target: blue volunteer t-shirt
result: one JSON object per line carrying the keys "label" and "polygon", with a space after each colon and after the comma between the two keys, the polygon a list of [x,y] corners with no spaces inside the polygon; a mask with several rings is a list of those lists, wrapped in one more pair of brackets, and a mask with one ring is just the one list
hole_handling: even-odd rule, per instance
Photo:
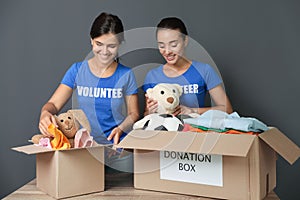
{"label": "blue volunteer t-shirt", "polygon": [[[125,96],[131,95],[137,93],[137,84],[133,73],[131,69],[119,63],[116,70],[112,76],[105,78],[100,78],[96,76],[91,72],[87,61],[74,63],[66,73],[61,82],[62,83],[74,89],[73,96],[73,106],[84,111],[91,125],[91,134],[98,143],[103,144],[108,144],[114,141],[107,141],[107,138],[113,129],[117,126],[125,119],[127,114],[125,104]],[[120,140],[125,137],[126,133],[123,133]]]}
{"label": "blue volunteer t-shirt", "polygon": [[193,62],[186,72],[179,76],[175,77],[169,77],[164,74],[163,69],[163,65],[149,71],[146,76],[143,87],[142,87],[145,92],[149,88],[153,88],[156,84],[161,83],[176,83],[182,86],[183,92],[182,96],[180,98],[180,104],[185,106],[194,108],[197,107],[203,107],[205,103],[205,96],[208,91],[222,83],[221,79],[211,66],[207,64],[195,61],[191,61]]}

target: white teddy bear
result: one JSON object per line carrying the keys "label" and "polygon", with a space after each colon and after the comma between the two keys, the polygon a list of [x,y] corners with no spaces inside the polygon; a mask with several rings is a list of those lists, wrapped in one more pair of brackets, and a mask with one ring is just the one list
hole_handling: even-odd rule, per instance
{"label": "white teddy bear", "polygon": [[158,101],[158,108],[157,113],[153,113],[146,116],[142,119],[138,121],[133,125],[133,129],[154,130],[177,131],[181,131],[183,128],[183,121],[172,115],[175,109],[179,104],[179,98],[182,94],[183,91],[181,86],[177,84],[161,83],[152,88],[149,88],[146,92],[148,97]]}
{"label": "white teddy bear", "polygon": [[182,95],[183,91],[181,86],[177,84],[160,83],[155,86],[155,87],[147,89],[146,94],[147,92],[148,97],[158,101],[158,108],[157,113],[162,114],[171,114],[173,113],[175,108],[179,105],[179,97]]}

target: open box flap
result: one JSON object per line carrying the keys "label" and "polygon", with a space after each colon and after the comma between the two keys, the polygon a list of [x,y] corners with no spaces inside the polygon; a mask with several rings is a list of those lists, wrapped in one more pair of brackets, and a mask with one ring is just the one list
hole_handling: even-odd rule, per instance
{"label": "open box flap", "polygon": [[292,164],[299,158],[300,154],[300,148],[287,137],[280,131],[276,128],[272,127],[267,131],[263,132],[258,136],[265,142],[275,151],[291,164]]}
{"label": "open box flap", "polygon": [[[85,149],[83,148],[79,148],[63,149],[59,150],[51,149],[45,147],[39,146],[33,144],[29,144],[31,145],[27,145],[18,147],[13,147],[12,150],[13,150],[27,154],[31,155],[32,154],[44,153],[48,152],[57,151],[72,151],[81,149]],[[94,142],[92,146],[93,147],[84,147],[91,152],[94,148],[98,147],[107,146],[105,145],[101,145]]]}
{"label": "open box flap", "polygon": [[240,156],[244,157],[248,155],[247,154],[256,136],[252,135],[239,135],[221,134],[213,132],[205,133],[186,132],[166,131],[154,131],[136,130],[132,130],[118,145],[118,147],[130,149],[151,150],[155,150],[159,151],[163,150],[185,152],[197,153],[214,154],[221,155]]}
{"label": "open box flap", "polygon": [[24,153],[31,155],[32,154],[43,153],[48,152],[55,151],[55,150],[47,148],[44,147],[31,144],[32,145],[28,145],[17,147],[12,148],[12,150],[13,150]]}

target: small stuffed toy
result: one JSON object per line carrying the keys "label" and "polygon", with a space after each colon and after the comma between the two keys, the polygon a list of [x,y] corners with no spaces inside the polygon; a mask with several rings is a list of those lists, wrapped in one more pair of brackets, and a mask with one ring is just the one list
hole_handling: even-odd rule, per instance
{"label": "small stuffed toy", "polygon": [[157,113],[162,114],[172,114],[177,106],[179,105],[179,97],[182,95],[183,91],[181,86],[177,84],[160,83],[155,86],[155,87],[147,89],[146,93],[148,96],[148,98],[151,98],[157,101],[158,101],[158,108]]}
{"label": "small stuffed toy", "polygon": [[[39,144],[47,147],[52,146],[53,149],[64,149],[76,146],[76,148],[86,146],[91,146],[93,143],[93,139],[90,135],[91,128],[86,116],[82,110],[77,110],[69,110],[64,113],[62,113],[55,117],[58,127],[56,127],[52,124],[48,127],[48,131],[55,137],[53,138],[48,138],[41,134],[34,135],[30,140],[35,144]],[[47,144],[47,138],[52,145]]]}
{"label": "small stuffed toy", "polygon": [[71,139],[75,137],[76,132],[80,129],[80,125],[84,128],[86,128],[89,133],[91,130],[90,125],[83,111],[81,110],[68,110],[67,112],[59,114],[58,116],[55,116],[58,127],[68,139]]}

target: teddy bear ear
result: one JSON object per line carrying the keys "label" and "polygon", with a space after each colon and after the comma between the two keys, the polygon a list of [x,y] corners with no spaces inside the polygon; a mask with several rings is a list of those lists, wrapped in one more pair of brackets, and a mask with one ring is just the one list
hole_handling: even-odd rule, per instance
{"label": "teddy bear ear", "polygon": [[53,115],[57,124],[59,125],[61,123],[60,120],[59,115]]}
{"label": "teddy bear ear", "polygon": [[179,93],[179,96],[181,96],[183,92],[183,91],[182,87],[178,84],[174,84],[174,85],[177,89]]}
{"label": "teddy bear ear", "polygon": [[87,129],[87,131],[91,132],[91,130],[89,122],[84,112],[80,109],[74,109],[66,111],[70,113],[73,115],[73,116],[79,123],[82,127]]}

